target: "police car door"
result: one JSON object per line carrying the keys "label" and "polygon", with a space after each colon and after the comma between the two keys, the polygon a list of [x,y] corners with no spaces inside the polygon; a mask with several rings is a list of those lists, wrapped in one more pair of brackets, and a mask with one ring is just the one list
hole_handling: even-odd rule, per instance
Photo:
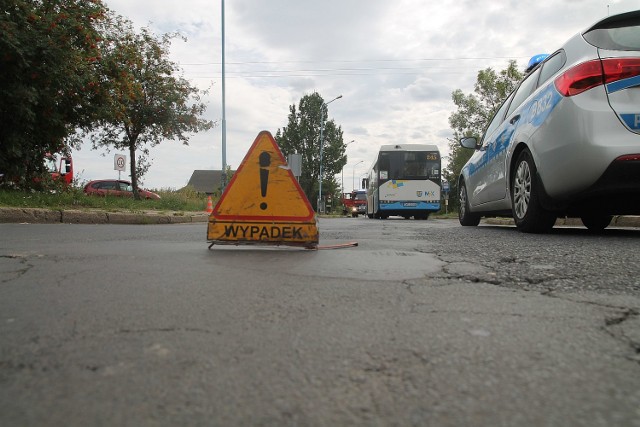
{"label": "police car door", "polygon": [[519,127],[526,124],[525,109],[519,108],[531,94],[535,89],[540,69],[537,69],[525,78],[516,89],[508,107],[505,118],[495,133],[494,137],[490,142],[491,146],[489,148],[491,159],[488,164],[487,195],[486,201],[497,201],[505,199],[507,195],[507,185],[508,181],[507,172],[507,154],[511,145],[515,142],[514,137]]}
{"label": "police car door", "polygon": [[492,184],[491,181],[496,174],[495,170],[496,141],[502,128],[505,113],[509,105],[511,99],[510,95],[496,113],[488,126],[482,139],[482,145],[478,152],[473,155],[469,162],[469,182],[468,189],[471,205],[476,206],[487,202],[491,200],[489,190]]}

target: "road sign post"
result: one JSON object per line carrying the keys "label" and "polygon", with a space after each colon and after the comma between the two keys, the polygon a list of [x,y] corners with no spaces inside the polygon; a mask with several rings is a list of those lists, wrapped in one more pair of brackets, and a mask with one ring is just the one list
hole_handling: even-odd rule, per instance
{"label": "road sign post", "polygon": [[121,177],[121,173],[122,171],[126,171],[126,155],[120,154],[115,154],[114,157],[114,170],[118,170],[118,179],[122,178]]}
{"label": "road sign post", "polygon": [[442,184],[442,190],[444,195],[445,205],[445,214],[449,213],[448,212],[448,205],[449,197],[450,185],[447,181],[443,181]]}

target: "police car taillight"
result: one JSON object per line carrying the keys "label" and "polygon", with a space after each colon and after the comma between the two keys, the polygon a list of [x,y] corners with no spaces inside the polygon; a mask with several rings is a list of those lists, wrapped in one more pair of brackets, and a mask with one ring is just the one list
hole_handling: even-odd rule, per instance
{"label": "police car taillight", "polygon": [[614,160],[618,161],[640,161],[640,154],[627,154],[629,155],[624,155],[619,157]]}
{"label": "police car taillight", "polygon": [[557,77],[554,82],[557,90],[564,96],[573,96],[598,86],[640,76],[640,58],[610,58],[602,60],[594,60],[585,62],[569,69]]}
{"label": "police car taillight", "polygon": [[569,69],[557,77],[554,82],[556,88],[560,94],[566,97],[576,95],[597,86],[604,84],[602,66],[600,60],[594,60],[582,63]]}
{"label": "police car taillight", "polygon": [[[640,58],[610,58],[602,61],[604,73],[605,84],[607,84],[627,79],[636,78],[640,75]],[[637,86],[640,82],[635,79],[629,83],[629,86]]]}

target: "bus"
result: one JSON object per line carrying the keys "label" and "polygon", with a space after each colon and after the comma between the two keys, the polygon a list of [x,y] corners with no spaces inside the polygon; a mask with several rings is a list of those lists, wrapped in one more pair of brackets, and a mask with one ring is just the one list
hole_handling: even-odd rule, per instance
{"label": "bus", "polygon": [[385,219],[391,216],[401,216],[405,218],[427,219],[430,213],[439,211],[441,207],[441,157],[437,145],[419,144],[382,145],[380,150],[363,183],[367,191],[367,217]]}

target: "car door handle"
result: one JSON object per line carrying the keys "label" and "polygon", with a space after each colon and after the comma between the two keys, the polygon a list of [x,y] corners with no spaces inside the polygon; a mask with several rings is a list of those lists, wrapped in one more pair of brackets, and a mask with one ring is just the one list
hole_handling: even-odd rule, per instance
{"label": "car door handle", "polygon": [[514,124],[520,119],[520,115],[518,115],[514,116],[510,121],[510,124]]}

